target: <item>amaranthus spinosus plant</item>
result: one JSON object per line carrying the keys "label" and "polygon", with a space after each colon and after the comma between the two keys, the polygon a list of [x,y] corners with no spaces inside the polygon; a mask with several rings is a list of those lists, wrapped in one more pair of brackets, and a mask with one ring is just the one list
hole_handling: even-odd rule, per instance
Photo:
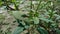
{"label": "amaranthus spinosus plant", "polygon": [[[1,0],[0,2],[0,6],[5,5],[7,9],[9,9],[11,11],[12,11],[12,15],[15,17],[16,21],[19,25],[18,26],[12,33],[13,34],[22,34],[24,31],[24,34],[60,34],[59,25],[57,24],[60,24],[56,21],[60,19],[60,16],[57,14],[56,13],[57,11],[53,8],[55,8],[54,3],[54,1],[46,1],[38,0],[36,1],[30,0],[26,2],[30,2],[27,4],[30,5],[26,7],[26,6],[23,7],[27,9],[26,12],[20,11],[22,10],[18,8],[19,6],[19,2],[18,2],[15,0],[7,0],[3,1]],[[12,7],[8,6],[12,4],[14,4],[15,8],[10,8]],[[5,2],[6,4],[4,4]],[[7,3],[7,2],[8,2],[9,3]],[[58,16],[57,17],[57,15],[58,15]],[[11,10],[11,9],[12,9],[12,10]]]}

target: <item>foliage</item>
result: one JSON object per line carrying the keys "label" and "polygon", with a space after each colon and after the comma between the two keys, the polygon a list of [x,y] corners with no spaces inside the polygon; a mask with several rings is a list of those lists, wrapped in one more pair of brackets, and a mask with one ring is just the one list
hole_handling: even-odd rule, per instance
{"label": "foliage", "polygon": [[[12,14],[16,20],[16,21],[18,24],[17,28],[11,33],[14,34],[20,34],[25,30],[29,31],[25,33],[28,34],[37,34],[35,33],[44,34],[55,34],[53,33],[58,34],[60,34],[59,25],[58,24],[60,23],[56,22],[60,19],[60,17],[57,13],[56,15],[57,11],[53,8],[55,8],[54,3],[54,1],[42,1],[40,0],[34,2],[36,2],[38,3],[36,4],[37,3],[33,3],[34,1],[30,0],[29,3],[29,7],[26,8],[25,6],[24,8],[28,9],[27,8],[29,9],[25,11],[27,11],[27,13],[25,13],[22,11],[21,10],[20,8],[19,10],[19,4],[22,4],[20,2],[23,0],[18,1],[20,0],[3,0],[5,1],[0,0],[0,6],[4,6],[5,5],[7,10],[13,11],[11,12],[11,16]],[[13,4],[15,8],[10,7],[9,5],[10,5]],[[37,31],[39,32],[34,32]],[[6,4],[4,4],[5,2]],[[7,2],[8,2],[9,3],[7,3]]]}

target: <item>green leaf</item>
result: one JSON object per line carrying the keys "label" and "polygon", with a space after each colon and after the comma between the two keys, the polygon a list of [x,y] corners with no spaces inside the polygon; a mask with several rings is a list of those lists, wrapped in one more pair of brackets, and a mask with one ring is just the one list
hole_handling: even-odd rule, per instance
{"label": "green leaf", "polygon": [[33,20],[34,20],[34,24],[39,24],[39,18],[38,17],[34,17]]}
{"label": "green leaf", "polygon": [[59,34],[60,34],[60,30],[56,30],[56,33]]}
{"label": "green leaf", "polygon": [[30,27],[27,25],[26,24],[25,29],[28,29]]}
{"label": "green leaf", "polygon": [[22,19],[21,15],[23,14],[19,11],[12,11],[13,16],[17,19]]}
{"label": "green leaf", "polygon": [[2,0],[1,2],[0,0],[0,7],[3,3]]}
{"label": "green leaf", "polygon": [[43,21],[46,21],[48,24],[48,22],[52,22],[54,21],[44,18],[39,18]]}
{"label": "green leaf", "polygon": [[13,34],[20,34],[23,30],[25,28],[21,27],[17,27],[12,33]]}
{"label": "green leaf", "polygon": [[11,0],[12,2],[16,2],[16,0]]}
{"label": "green leaf", "polygon": [[36,30],[38,30],[40,34],[48,34],[48,30],[47,32],[44,28],[41,27]]}
{"label": "green leaf", "polygon": [[59,16],[55,19],[58,20],[60,19],[60,16]]}

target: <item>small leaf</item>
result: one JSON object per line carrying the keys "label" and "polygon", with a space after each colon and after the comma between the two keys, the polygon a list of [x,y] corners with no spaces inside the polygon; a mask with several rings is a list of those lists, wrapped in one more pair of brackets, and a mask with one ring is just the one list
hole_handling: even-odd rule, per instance
{"label": "small leaf", "polygon": [[25,28],[26,29],[28,29],[30,27],[26,25]]}
{"label": "small leaf", "polygon": [[39,18],[42,20],[48,22],[46,23],[50,22],[54,22],[53,21],[45,18]]}
{"label": "small leaf", "polygon": [[38,17],[34,17],[33,20],[34,20],[34,24],[39,24],[39,18]]}

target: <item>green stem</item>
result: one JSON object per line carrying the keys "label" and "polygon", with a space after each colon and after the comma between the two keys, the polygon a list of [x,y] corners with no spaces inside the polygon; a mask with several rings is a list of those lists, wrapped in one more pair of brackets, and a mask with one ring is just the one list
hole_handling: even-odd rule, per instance
{"label": "green stem", "polygon": [[36,11],[38,10],[41,2],[41,0],[40,0],[38,5]]}
{"label": "green stem", "polygon": [[53,4],[52,8],[49,8],[53,11],[50,12],[50,18],[48,19],[52,19],[54,10],[54,1]]}
{"label": "green stem", "polygon": [[[52,19],[53,15],[54,7],[54,3],[52,8],[49,8],[53,11],[50,12],[50,18],[48,19]],[[50,28],[51,22],[48,23],[48,28]]]}
{"label": "green stem", "polygon": [[14,3],[16,10],[19,10],[18,5],[15,4],[17,3]]}

